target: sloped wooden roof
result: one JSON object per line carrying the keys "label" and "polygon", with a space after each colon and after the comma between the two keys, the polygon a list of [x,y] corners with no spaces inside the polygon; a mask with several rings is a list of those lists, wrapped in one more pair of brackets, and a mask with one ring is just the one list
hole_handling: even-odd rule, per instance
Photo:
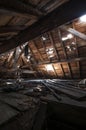
{"label": "sloped wooden roof", "polygon": [[[2,0],[4,1],[0,1],[0,20],[0,51],[1,55],[0,60],[0,74],[1,78],[14,78],[19,75],[22,77],[33,78],[63,78],[78,79],[85,78],[86,72],[86,52],[85,54],[86,48],[86,22],[81,22],[79,18],[85,11],[85,2],[79,2],[78,0],[78,6],[74,5],[75,1],[74,0],[70,1],[66,0],[53,0],[55,1],[47,0],[20,0],[13,0],[15,1],[7,0]],[[68,38],[64,41],[63,38]],[[69,38],[66,37],[70,34]]]}

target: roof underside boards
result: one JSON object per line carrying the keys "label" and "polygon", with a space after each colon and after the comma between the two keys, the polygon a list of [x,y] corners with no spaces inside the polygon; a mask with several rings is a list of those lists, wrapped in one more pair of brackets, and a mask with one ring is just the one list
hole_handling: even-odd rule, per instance
{"label": "roof underside boards", "polygon": [[[0,53],[2,53],[0,59],[0,74],[1,78],[15,78],[18,76],[30,78],[63,78],[78,79],[85,78],[86,72],[86,52],[85,54],[86,48],[86,22],[84,22],[80,21],[79,17],[86,12],[86,2],[82,2],[78,1],[78,7],[75,3],[75,0],[70,1],[70,0],[35,0],[36,1],[30,0],[14,0],[13,2],[10,0],[2,0],[4,1],[0,1]],[[7,51],[10,50],[11,48],[11,51]]]}

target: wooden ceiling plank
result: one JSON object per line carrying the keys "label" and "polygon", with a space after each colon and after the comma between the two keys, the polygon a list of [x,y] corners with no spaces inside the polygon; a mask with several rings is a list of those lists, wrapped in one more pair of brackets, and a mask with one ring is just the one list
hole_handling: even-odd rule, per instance
{"label": "wooden ceiling plank", "polygon": [[27,26],[21,25],[19,26],[0,26],[0,33],[4,33],[13,32],[24,30],[26,27]]}
{"label": "wooden ceiling plank", "polygon": [[52,65],[54,71],[55,77],[58,77],[58,75],[55,68],[53,64]]}
{"label": "wooden ceiling plank", "polygon": [[77,58],[67,59],[59,61],[56,60],[49,62],[50,61],[46,61],[42,62],[33,64],[34,66],[37,65],[43,65],[47,64],[45,65],[49,64],[58,63],[56,64],[69,63],[81,61],[85,61],[86,59],[86,57],[81,57]]}
{"label": "wooden ceiling plank", "polygon": [[35,8],[28,3],[28,5],[18,0],[12,0],[14,1],[10,0],[2,0],[4,1],[0,1],[0,8],[3,9],[7,10],[11,12],[21,13],[19,14],[28,16],[28,14],[36,16],[40,16],[44,14],[39,10]]}
{"label": "wooden ceiling plank", "polygon": [[37,63],[37,61],[35,57],[32,49],[31,48],[29,43],[28,42],[28,46],[30,50],[31,54],[34,59],[35,63]]}
{"label": "wooden ceiling plank", "polygon": [[38,53],[41,60],[42,61],[44,61],[42,56],[39,50],[36,45],[34,40],[32,41],[30,42],[32,42],[34,46],[37,51],[37,53]]}
{"label": "wooden ceiling plank", "polygon": [[29,19],[29,18],[32,19],[36,19],[37,21],[37,16],[32,15],[28,14],[28,15],[24,13],[25,14],[17,12],[12,10],[10,11],[4,8],[5,9],[1,9],[0,7],[0,15],[2,15],[7,16],[5,15],[9,16],[13,16],[16,17],[17,15],[17,17]]}
{"label": "wooden ceiling plank", "polygon": [[48,60],[50,61],[50,59],[46,51],[45,41],[41,40],[44,50],[46,54]]}
{"label": "wooden ceiling plank", "polygon": [[[66,59],[68,59],[67,53],[65,47],[63,40],[62,42],[62,38],[61,33],[59,28],[58,30],[58,34],[61,45]],[[70,63],[67,63],[68,68],[70,75],[71,79],[72,77],[73,79],[72,72],[71,68]]]}
{"label": "wooden ceiling plank", "polygon": [[[34,71],[32,63],[29,61],[29,63],[24,55],[22,55],[22,58],[26,66],[27,65],[29,64],[30,70]],[[35,78],[37,78],[37,74],[35,73],[33,73]]]}
{"label": "wooden ceiling plank", "polygon": [[[76,49],[76,53],[77,57],[79,57],[79,53],[78,49],[77,40],[76,36],[74,36],[74,40]],[[77,63],[78,66],[79,76],[81,80],[81,68],[79,60]],[[74,22],[72,23],[73,29],[75,29],[75,25]]]}
{"label": "wooden ceiling plank", "polygon": [[57,60],[60,60],[59,57],[58,51],[57,51],[54,40],[52,34],[52,32],[47,33],[49,34],[49,37],[52,45],[54,49]]}
{"label": "wooden ceiling plank", "polygon": [[[58,61],[60,61],[60,57],[55,45],[54,40],[52,34],[52,32],[50,32],[49,35],[49,37],[54,49],[57,60]],[[63,68],[62,64],[60,64],[60,68],[64,77],[65,77],[64,69]]]}
{"label": "wooden ceiling plank", "polygon": [[65,74],[63,67],[63,65],[61,64],[59,64],[60,69],[64,78],[66,77]]}
{"label": "wooden ceiling plank", "polygon": [[64,3],[68,1],[69,0],[52,0],[54,1],[51,0],[47,3],[46,4],[42,9],[46,11],[47,13],[53,11],[53,9],[55,9]]}

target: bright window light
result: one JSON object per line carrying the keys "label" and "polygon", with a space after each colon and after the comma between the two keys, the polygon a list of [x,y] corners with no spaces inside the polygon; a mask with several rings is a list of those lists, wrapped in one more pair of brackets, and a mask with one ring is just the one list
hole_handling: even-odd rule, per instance
{"label": "bright window light", "polygon": [[17,68],[21,67],[19,66],[18,64]]}
{"label": "bright window light", "polygon": [[30,55],[26,58],[30,59]]}
{"label": "bright window light", "polygon": [[46,65],[47,72],[48,71],[53,71],[53,69],[52,65]]}
{"label": "bright window light", "polygon": [[73,38],[73,35],[72,34],[68,34],[67,37],[69,39]]}
{"label": "bright window light", "polygon": [[86,22],[86,14],[80,17],[80,21],[85,22]]}
{"label": "bright window light", "polygon": [[77,43],[73,42],[70,44],[74,45]]}
{"label": "bright window light", "polygon": [[11,82],[6,82],[6,84],[14,84]]}
{"label": "bright window light", "polygon": [[67,40],[68,38],[67,37],[63,37],[62,40],[63,41]]}
{"label": "bright window light", "polygon": [[70,49],[70,46],[67,46],[68,49]]}
{"label": "bright window light", "polygon": [[42,36],[42,40],[45,41],[46,39],[46,37]]}
{"label": "bright window light", "polygon": [[17,50],[20,52],[21,52],[21,49]]}
{"label": "bright window light", "polygon": [[73,37],[73,35],[72,34],[68,34],[66,37],[62,37],[62,41],[69,40],[67,39],[72,39]]}
{"label": "bright window light", "polygon": [[49,48],[50,51],[54,50],[52,49],[54,48]]}
{"label": "bright window light", "polygon": [[46,53],[50,54],[53,54],[53,51],[49,51]]}

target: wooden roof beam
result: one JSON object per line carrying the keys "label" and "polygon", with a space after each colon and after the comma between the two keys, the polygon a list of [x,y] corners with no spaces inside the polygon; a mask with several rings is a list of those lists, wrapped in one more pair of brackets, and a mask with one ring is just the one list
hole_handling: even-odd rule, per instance
{"label": "wooden roof beam", "polygon": [[43,60],[43,58],[40,52],[35,43],[35,41],[31,41],[33,44],[35,48],[36,49],[40,59],[41,59],[42,62]]}
{"label": "wooden roof beam", "polygon": [[35,66],[36,65],[44,65],[47,64],[45,65],[50,64],[52,65],[54,63],[60,64],[64,63],[68,63],[81,61],[85,61],[86,59],[86,57],[78,57],[80,58],[67,59],[60,61],[55,60],[50,62],[49,61],[47,62],[42,62],[34,64],[31,64]]}
{"label": "wooden roof beam", "polygon": [[[10,13],[14,12],[12,13],[17,13],[21,15],[22,17],[24,15],[28,17],[30,15],[39,16],[43,15],[41,11],[32,7],[32,6],[28,4],[27,6],[25,3],[24,3],[18,0],[12,0],[14,1],[10,0],[4,0],[0,1],[0,9],[4,10],[4,8],[6,12],[6,10],[9,11],[10,11]],[[29,15],[28,16],[28,14],[29,14]]]}
{"label": "wooden roof beam", "polygon": [[67,26],[62,26],[61,28],[67,31],[80,38],[86,41],[86,35],[72,28],[66,27]]}
{"label": "wooden roof beam", "polygon": [[[58,64],[67,63],[76,62],[86,60],[86,57],[81,57],[77,58],[69,59],[63,61],[59,61],[57,62]],[[55,60],[55,62],[56,62],[56,61]]]}
{"label": "wooden roof beam", "polygon": [[13,32],[24,30],[27,26],[21,25],[17,25],[19,26],[0,26],[0,33],[4,33]]}

